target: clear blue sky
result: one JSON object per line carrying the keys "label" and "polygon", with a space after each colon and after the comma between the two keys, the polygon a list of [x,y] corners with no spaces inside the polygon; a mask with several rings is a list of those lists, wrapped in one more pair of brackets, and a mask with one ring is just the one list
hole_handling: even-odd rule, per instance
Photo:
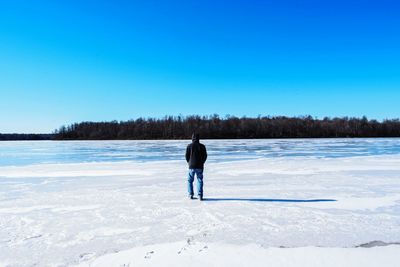
{"label": "clear blue sky", "polygon": [[83,121],[124,120],[141,117],[160,117],[166,115],[212,114],[244,116],[273,115],[311,115],[321,118],[325,116],[364,116],[379,119],[400,117],[400,4],[396,1],[379,0],[375,1],[320,1],[283,0],[269,1],[189,1],[114,1],[88,0],[33,1],[1,0],[0,8],[0,132],[50,132],[64,124]]}

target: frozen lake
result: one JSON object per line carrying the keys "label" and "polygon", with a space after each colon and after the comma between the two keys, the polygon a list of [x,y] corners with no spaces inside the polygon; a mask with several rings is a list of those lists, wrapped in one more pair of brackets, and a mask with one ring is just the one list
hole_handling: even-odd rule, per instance
{"label": "frozen lake", "polygon": [[[137,161],[141,162],[175,160],[183,160],[185,148],[189,140],[163,140],[161,141],[46,141],[0,142],[0,166],[27,165],[31,164],[54,163],[112,162],[121,161]],[[268,158],[301,157],[334,158],[361,156],[388,155],[400,155],[400,138],[377,138],[375,139],[300,139],[254,140],[201,140],[208,147],[209,162],[220,162],[236,160]]]}
{"label": "frozen lake", "polygon": [[[80,264],[84,266],[156,266],[170,261],[171,266],[189,266],[187,260],[201,256],[204,264],[221,263],[218,254],[243,252],[236,263],[247,257],[250,264],[239,265],[232,262],[229,266],[263,266],[267,259],[279,261],[281,256],[288,260],[281,266],[294,266],[300,259],[291,255],[313,255],[316,265],[335,266],[325,264],[323,255],[328,254],[335,258],[346,255],[353,266],[376,266],[383,261],[385,266],[397,266],[398,262],[392,255],[399,255],[400,230],[400,139],[314,139],[262,140],[204,140],[209,156],[205,172],[205,202],[191,201],[186,198],[186,165],[184,153],[188,141],[82,141],[0,142],[0,266],[68,266]],[[361,245],[374,248],[356,248]]]}

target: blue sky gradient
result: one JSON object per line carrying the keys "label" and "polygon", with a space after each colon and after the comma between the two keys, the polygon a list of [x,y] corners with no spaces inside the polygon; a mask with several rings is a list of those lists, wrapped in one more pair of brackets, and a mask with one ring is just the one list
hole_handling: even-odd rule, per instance
{"label": "blue sky gradient", "polygon": [[37,1],[5,0],[0,2],[0,132],[50,132],[64,124],[83,121],[124,120],[141,117],[161,117],[165,115],[213,114],[242,116],[273,115],[299,116],[310,115],[321,118],[325,116],[366,116],[380,120],[400,117],[400,4],[396,1],[296,1],[292,0],[274,1],[85,1]]}

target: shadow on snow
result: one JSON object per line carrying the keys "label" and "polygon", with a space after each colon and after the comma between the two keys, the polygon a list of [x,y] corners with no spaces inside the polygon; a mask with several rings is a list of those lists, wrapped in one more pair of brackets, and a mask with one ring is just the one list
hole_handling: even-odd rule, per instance
{"label": "shadow on snow", "polygon": [[300,203],[319,202],[334,202],[338,200],[332,199],[278,199],[258,198],[204,198],[203,201],[240,201],[259,202],[289,202]]}

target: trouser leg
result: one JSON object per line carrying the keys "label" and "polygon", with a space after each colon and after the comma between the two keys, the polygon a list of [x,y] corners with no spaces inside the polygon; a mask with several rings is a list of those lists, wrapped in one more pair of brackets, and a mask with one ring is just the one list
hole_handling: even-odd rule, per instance
{"label": "trouser leg", "polygon": [[195,172],[191,169],[189,169],[188,176],[188,182],[187,184],[188,194],[192,196],[194,194],[193,189],[193,184]]}
{"label": "trouser leg", "polygon": [[202,169],[198,169],[196,172],[197,180],[197,193],[199,196],[203,196],[203,171]]}

